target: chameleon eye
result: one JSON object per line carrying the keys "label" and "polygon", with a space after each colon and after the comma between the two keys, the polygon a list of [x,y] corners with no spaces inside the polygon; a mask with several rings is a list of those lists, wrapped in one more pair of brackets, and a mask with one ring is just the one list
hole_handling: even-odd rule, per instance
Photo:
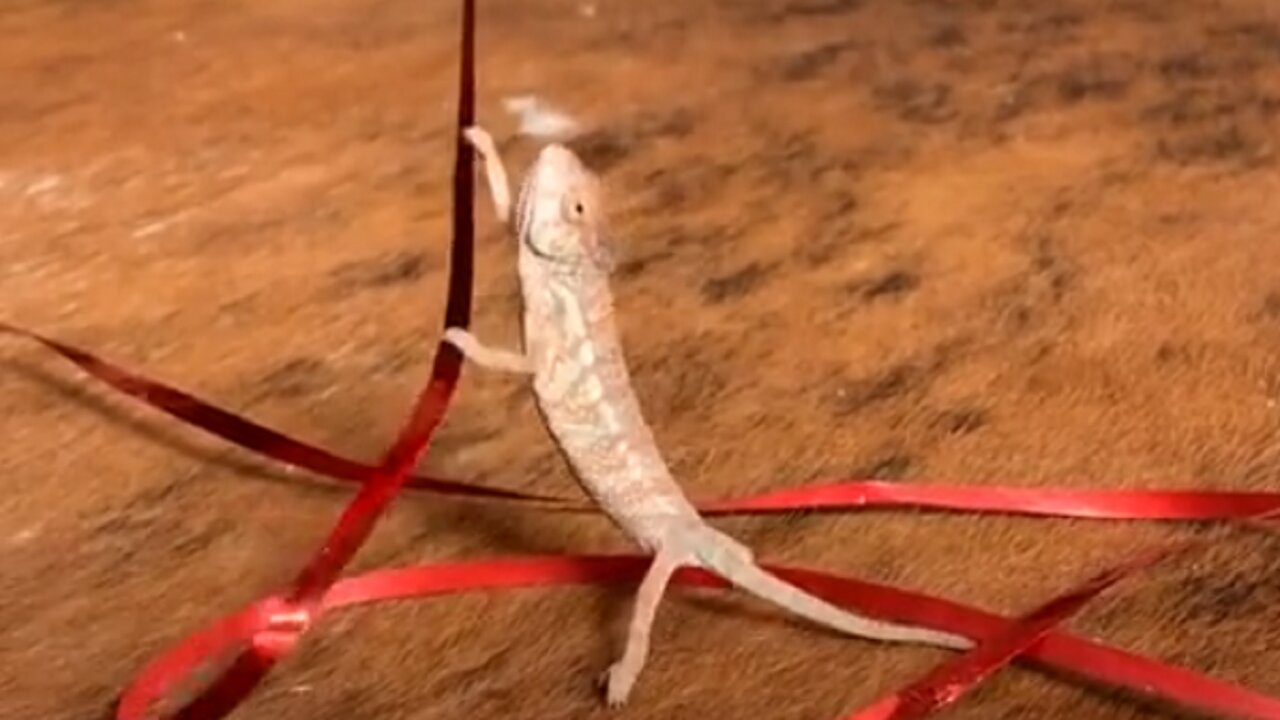
{"label": "chameleon eye", "polygon": [[565,198],[562,208],[565,218],[572,221],[579,221],[583,219],[585,215],[586,209],[584,202],[579,198],[575,196],[571,196]]}

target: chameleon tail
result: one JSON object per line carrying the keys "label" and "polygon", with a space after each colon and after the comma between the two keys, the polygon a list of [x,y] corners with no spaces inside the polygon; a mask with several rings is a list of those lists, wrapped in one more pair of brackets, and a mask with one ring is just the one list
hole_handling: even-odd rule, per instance
{"label": "chameleon tail", "polygon": [[841,609],[786,582],[762,569],[755,563],[750,550],[732,538],[708,527],[709,535],[700,545],[707,550],[694,553],[700,564],[719,575],[735,586],[808,620],[850,635],[877,640],[921,644],[954,649],[968,649],[974,644],[967,638],[924,628],[896,624],[863,616]]}

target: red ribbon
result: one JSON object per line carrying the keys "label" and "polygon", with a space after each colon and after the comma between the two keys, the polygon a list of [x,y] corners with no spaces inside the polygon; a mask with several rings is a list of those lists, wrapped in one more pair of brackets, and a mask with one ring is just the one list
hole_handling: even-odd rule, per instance
{"label": "red ribbon", "polygon": [[[909,720],[923,717],[957,701],[997,670],[1033,648],[1052,632],[1053,628],[1082,609],[1087,602],[1133,573],[1150,566],[1188,545],[1158,549],[1144,554],[1096,576],[1082,585],[1052,599],[983,641],[967,652],[940,665],[923,678],[892,694],[884,697],[863,710],[849,716],[844,720]],[[1269,707],[1268,712],[1276,712],[1276,702],[1268,699],[1262,707]],[[1237,713],[1242,708],[1230,708]]]}
{"label": "red ribbon", "polygon": [[[1189,491],[1112,491],[1034,489],[945,485],[908,485],[870,481],[848,481],[774,491],[748,497],[702,503],[703,512],[715,515],[892,506],[1101,519],[1246,519],[1273,512],[1280,507],[1280,494]],[[117,390],[208,432],[271,458],[344,479],[364,481],[380,469],[334,455],[244,419],[186,393],[124,369],[83,350],[21,328],[0,324],[0,330],[22,335],[44,345]],[[953,660],[933,674],[852,717],[859,719],[920,717],[954,701],[1027,648],[1033,628],[1042,631],[1065,618],[1055,614],[1048,620],[1027,617],[1012,625],[1001,652],[974,651]],[[253,664],[236,686],[247,686],[231,697],[243,697],[278,658],[288,653],[315,617],[274,597],[222,621],[212,632],[224,642],[214,647],[183,645],[186,651],[198,650],[196,658],[219,657],[227,652],[226,643],[249,644],[252,650],[239,656]],[[562,500],[420,476],[415,479],[417,489],[444,494],[533,502],[537,508],[596,512],[595,508]],[[1208,706],[1217,701],[1196,693],[1221,693],[1214,684],[1189,685],[1184,681],[1178,684],[1145,682],[1156,691],[1171,697],[1173,687],[1190,687],[1194,690],[1183,702]],[[481,572],[448,575],[458,584],[436,586],[432,592],[461,591],[491,585]],[[1264,699],[1247,693],[1242,698],[1222,700],[1226,707],[1264,707],[1262,717],[1277,717]],[[1104,588],[1090,586],[1073,592],[1073,612]],[[210,665],[179,654],[163,661],[176,663],[168,671]],[[164,696],[144,683],[128,695],[132,702]],[[1095,678],[1125,685],[1125,676],[1107,671],[1094,674]],[[368,600],[405,593],[385,585],[369,595]],[[553,574],[529,580],[554,584],[559,579]],[[120,718],[137,709],[125,703]],[[952,631],[967,635],[973,630],[954,626]],[[1121,656],[1116,666],[1132,660],[1132,656]],[[1126,566],[1131,573],[1146,564]],[[426,573],[440,568],[421,568],[415,572]]]}
{"label": "red ribbon", "polygon": [[[1033,662],[1122,687],[1143,695],[1171,700],[1215,715],[1248,718],[1280,718],[1280,700],[1095,642],[1048,629],[1110,584],[1166,555],[1163,550],[1113,570],[1025,617],[1037,624],[1030,626],[942,599],[863,581],[800,568],[764,565],[771,572],[838,605],[881,618],[918,624],[987,641],[969,653],[1000,654],[1005,661],[1020,653]],[[452,594],[467,590],[639,582],[651,559],[643,556],[527,556],[381,570],[337,582],[321,601],[326,610],[373,602]],[[215,622],[188,637],[148,665],[122,699],[117,720],[141,720],[144,710],[171,692],[207,658],[222,655],[230,647],[255,641],[281,606],[276,598],[268,598]],[[700,570],[683,569],[674,577],[675,584],[724,589],[723,580]],[[947,672],[946,677],[957,691],[963,687],[952,680],[958,673]],[[847,680],[833,672],[834,683]],[[966,656],[949,661],[954,666]]]}
{"label": "red ribbon", "polygon": [[[195,633],[149,664],[120,700],[117,720],[139,720],[161,701],[177,701],[176,717],[209,720],[231,713],[325,611],[354,604],[487,588],[637,581],[649,559],[637,557],[532,557],[387,570],[341,581],[337,580],[394,496],[405,486],[442,494],[521,502],[560,511],[597,512],[582,503],[410,474],[441,421],[460,375],[461,356],[448,344],[437,348],[431,375],[406,426],[378,465],[369,465],[335,455],[238,416],[184,392],[116,366],[88,352],[19,327],[0,323],[0,331],[21,335],[44,345],[111,387],[195,427],[264,456],[329,477],[360,483],[360,488],[320,550],[283,593],[271,595]],[[947,661],[922,679],[850,716],[850,720],[921,717],[955,701],[1001,667],[1020,657],[1203,710],[1231,716],[1280,719],[1280,700],[1051,629],[1103,590],[1176,550],[1171,547],[1127,562],[1011,621],[940,599],[807,570],[771,566],[773,572],[833,602],[891,620],[937,628],[981,640],[976,647]],[[1245,519],[1280,511],[1280,494],[1188,491],[1078,491],[852,481],[769,492],[751,497],[702,503],[702,511],[715,515],[864,507],[906,507],[1103,519]],[[473,264],[473,156],[460,140],[455,144],[453,232],[445,326],[469,326]],[[466,127],[474,120],[474,0],[463,0],[458,125]],[[681,570],[675,583],[723,588],[723,582],[701,571]]]}
{"label": "red ribbon", "polygon": [[[803,510],[842,510],[862,508],[909,507],[939,510],[1107,520],[1242,520],[1280,511],[1280,493],[1182,490],[1082,490],[959,485],[935,483],[909,484],[859,480],[844,480],[772,491],[740,498],[704,501],[697,505],[705,515],[767,514]],[[273,460],[336,479],[365,483],[380,468],[336,455],[229,412],[181,390],[123,368],[89,352],[32,331],[0,322],[0,330],[33,340],[65,358],[92,377],[122,393],[208,433]],[[596,507],[564,499],[413,474],[406,479],[403,486],[434,494],[523,502],[537,509],[597,513]]]}
{"label": "red ribbon", "polygon": [[[323,546],[297,576],[288,592],[281,598],[274,598],[252,605],[256,628],[249,645],[239,652],[226,671],[191,702],[176,712],[175,717],[192,720],[213,720],[227,715],[254,689],[282,656],[288,654],[325,608],[322,599],[366,539],[422,455],[445,412],[461,372],[462,356],[452,345],[438,345],[429,382],[420,393],[414,411],[398,437],[373,472],[367,474],[357,494],[340,517]],[[470,320],[473,273],[473,156],[459,132],[456,137],[453,179],[453,250],[450,260],[448,293],[445,314],[446,326],[468,327]],[[474,0],[464,0],[462,11],[462,37],[457,124],[460,129],[474,124]],[[219,416],[226,422],[230,414]]]}

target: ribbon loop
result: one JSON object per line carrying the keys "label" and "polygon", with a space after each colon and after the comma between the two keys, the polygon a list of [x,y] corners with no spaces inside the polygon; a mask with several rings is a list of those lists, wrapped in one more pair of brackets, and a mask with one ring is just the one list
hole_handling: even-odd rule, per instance
{"label": "ribbon loop", "polygon": [[314,619],[312,613],[303,608],[293,608],[274,612],[268,616],[265,631],[300,634],[306,631]]}
{"label": "ribbon loop", "polygon": [[315,612],[305,607],[276,598],[263,609],[262,627],[253,632],[251,639],[252,650],[259,654],[274,659],[278,659],[292,652],[301,638],[311,627],[315,620]]}

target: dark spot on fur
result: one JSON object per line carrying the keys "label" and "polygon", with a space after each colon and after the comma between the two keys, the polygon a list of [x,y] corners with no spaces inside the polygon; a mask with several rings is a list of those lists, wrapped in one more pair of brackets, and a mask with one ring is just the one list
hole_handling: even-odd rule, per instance
{"label": "dark spot on fur", "polygon": [[707,411],[726,386],[724,378],[713,365],[703,362],[683,362],[674,373],[674,385],[671,390],[670,401],[666,406],[669,417],[678,418],[694,413]]}
{"label": "dark spot on fur", "polygon": [[1144,22],[1153,24],[1166,22],[1169,18],[1168,11],[1168,3],[1163,0],[1119,0],[1108,7],[1121,15],[1125,15]]}
{"label": "dark spot on fur", "polygon": [[1034,107],[1034,94],[1031,82],[1018,78],[1010,82],[1007,90],[1001,94],[995,105],[994,111],[991,116],[991,122],[997,125],[1017,119]]}
{"label": "dark spot on fur", "polygon": [[381,288],[414,281],[424,276],[430,268],[427,255],[423,252],[403,251],[380,258],[355,261],[343,264],[331,272],[333,279],[340,285],[346,287]]}
{"label": "dark spot on fur", "polygon": [[1075,206],[1072,197],[1064,196],[1054,200],[1047,211],[1048,218],[1052,220],[1059,220],[1065,218],[1068,214]]}
{"label": "dark spot on fur", "polygon": [[664,210],[683,207],[689,202],[687,188],[691,185],[687,182],[682,180],[682,176],[673,170],[666,168],[660,168],[651,172],[646,176],[644,185],[652,190],[652,202],[648,203],[651,208]]}
{"label": "dark spot on fur", "polygon": [[753,262],[740,269],[728,274],[707,280],[701,288],[702,295],[708,302],[719,303],[748,294],[758,288],[768,277],[772,273],[773,266],[757,262]]}
{"label": "dark spot on fur", "polygon": [[965,435],[974,432],[987,424],[989,418],[985,410],[974,408],[963,408],[942,413],[939,418],[939,424],[947,433],[955,435]]}
{"label": "dark spot on fur", "polygon": [[894,222],[867,228],[855,228],[848,219],[835,220],[833,219],[819,225],[815,230],[813,236],[800,251],[800,258],[810,267],[821,267],[843,256],[846,252],[855,247],[880,240],[888,236],[902,224]]}
{"label": "dark spot on fur", "polygon": [[1236,100],[1225,98],[1201,89],[1187,89],[1178,92],[1146,108],[1142,114],[1143,118],[1150,121],[1164,122],[1174,128],[1233,115],[1241,108]]}
{"label": "dark spot on fur", "polygon": [[175,489],[176,483],[169,483],[158,488],[145,491],[131,499],[117,512],[105,515],[94,521],[87,529],[87,536],[93,540],[118,540],[128,535],[148,531],[161,521],[160,510],[168,504],[167,499]]}
{"label": "dark spot on fur", "polygon": [[685,227],[678,225],[667,225],[659,229],[645,240],[645,245],[660,247],[660,252],[665,255],[671,255],[694,242],[694,238]]}
{"label": "dark spot on fur", "polygon": [[1205,131],[1188,133],[1179,137],[1167,137],[1159,139],[1156,149],[1157,158],[1182,166],[1198,164],[1228,163],[1246,167],[1258,166],[1264,158],[1263,152],[1265,144],[1245,131],[1237,123],[1231,123],[1226,126]]}
{"label": "dark spot on fur", "polygon": [[850,176],[851,164],[847,159],[832,155],[823,149],[812,134],[807,132],[774,132],[766,130],[762,135],[758,149],[745,159],[742,169],[751,175],[756,188],[767,191],[772,189],[791,192],[799,185],[808,188],[825,187],[844,187]]}
{"label": "dark spot on fur", "polygon": [[957,111],[950,103],[951,87],[944,83],[923,83],[907,78],[877,86],[873,90],[873,95],[880,104],[904,121],[925,124],[936,124],[948,121],[956,117]]}
{"label": "dark spot on fur", "polygon": [[[1073,262],[1059,252],[1053,235],[1044,227],[1020,241],[1028,246],[1028,270],[1000,283],[984,302],[993,312],[993,324],[1009,334],[1021,334],[1037,323],[1052,316],[1051,308],[1061,302],[1074,285],[1078,270]],[[1052,227],[1054,211],[1050,210],[1048,227]]]}
{"label": "dark spot on fur", "polygon": [[790,55],[781,61],[777,71],[780,78],[788,82],[798,82],[810,79],[818,75],[838,59],[841,54],[852,46],[848,43],[840,42],[827,44]]}
{"label": "dark spot on fur", "polygon": [[1033,28],[1058,31],[1080,27],[1083,23],[1083,16],[1078,12],[1063,10],[1050,12],[1050,13],[1036,20],[1033,24]]}
{"label": "dark spot on fur", "polygon": [[1062,71],[1058,76],[1057,83],[1058,95],[1064,102],[1074,103],[1093,98],[1113,100],[1120,98],[1125,94],[1131,82],[1133,73],[1133,64],[1126,59],[1100,57]]}
{"label": "dark spot on fur", "polygon": [[673,254],[670,249],[665,249],[646,256],[627,259],[621,262],[615,270],[615,275],[622,279],[630,279],[642,275],[652,264],[671,258]]}
{"label": "dark spot on fur", "polygon": [[650,141],[666,138],[684,138],[691,132],[695,124],[694,114],[682,107],[668,112],[642,115],[622,126],[589,132],[572,140],[567,143],[593,171],[603,173],[633,154],[639,148]]}
{"label": "dark spot on fur", "polygon": [[895,454],[873,462],[861,471],[855,473],[855,477],[883,480],[902,480],[911,469],[913,462],[909,456],[899,454]]}
{"label": "dark spot on fur", "polygon": [[1270,319],[1280,319],[1280,292],[1272,291],[1267,294],[1263,301],[1261,311],[1263,317]]}
{"label": "dark spot on fur", "polygon": [[857,294],[865,300],[872,300],[887,296],[897,296],[909,293],[917,288],[920,283],[920,279],[916,274],[901,270],[896,270],[868,282],[862,281],[852,283],[846,288],[850,291]]}
{"label": "dark spot on fur", "polygon": [[1034,308],[1038,305],[1036,294],[1039,286],[1031,275],[1025,274],[1013,278],[1003,284],[991,294],[988,301],[993,313],[992,324],[1007,334],[1019,334],[1030,328],[1035,318]]}
{"label": "dark spot on fur", "polygon": [[1242,565],[1229,571],[1186,577],[1179,584],[1179,593],[1183,598],[1183,605],[1189,613],[1215,624],[1243,616],[1251,616],[1266,612],[1280,597],[1280,584],[1274,571],[1274,560],[1255,557],[1242,559]]}
{"label": "dark spot on fur", "polygon": [[848,13],[858,10],[862,4],[862,0],[794,0],[783,5],[778,14],[781,18],[792,17],[813,17],[828,16]]}
{"label": "dark spot on fur", "polygon": [[235,529],[235,524],[224,519],[214,519],[207,526],[194,531],[184,529],[182,534],[166,545],[178,557],[189,558],[200,554],[207,550],[218,540],[226,536]]}
{"label": "dark spot on fur", "polygon": [[938,28],[929,35],[928,42],[931,46],[942,48],[951,48],[963,46],[967,44],[967,38],[963,30],[959,25],[952,23],[948,23]]}
{"label": "dark spot on fur", "polygon": [[646,399],[646,405],[661,409],[664,417],[677,418],[696,413],[707,413],[711,411],[728,384],[721,369],[723,364],[710,348],[724,346],[703,335],[691,335],[674,342],[663,354],[656,356],[643,356],[636,361],[634,377],[638,393]]}
{"label": "dark spot on fur", "polygon": [[922,375],[921,369],[914,364],[904,363],[891,368],[882,374],[872,378],[847,382],[836,390],[835,413],[840,416],[851,415],[881,402],[892,399],[909,391]]}
{"label": "dark spot on fur", "polygon": [[703,207],[725,189],[726,182],[736,171],[735,166],[703,160],[694,160],[677,168],[659,167],[647,173],[639,184],[647,190],[641,197],[642,203],[635,211],[640,212],[668,214],[687,207]]}
{"label": "dark spot on fur", "polygon": [[1012,308],[1008,317],[1012,325],[1015,330],[1021,330],[1027,328],[1031,323],[1033,316],[1032,308],[1025,304],[1019,304]]}
{"label": "dark spot on fur", "polygon": [[[191,538],[192,530],[176,519],[187,514],[182,511],[189,502],[193,490],[197,485],[179,480],[173,480],[146,489],[131,497],[118,511],[98,517],[88,526],[83,549],[89,553],[109,555],[115,563],[130,562],[142,555],[163,551],[170,552],[174,545]],[[226,527],[213,535],[219,535],[226,531]],[[197,546],[201,543],[198,538],[192,542]]]}
{"label": "dark spot on fur", "polygon": [[1168,342],[1163,342],[1157,348],[1155,356],[1157,362],[1163,364],[1171,363],[1181,357],[1184,353]]}
{"label": "dark spot on fur", "polygon": [[1269,326],[1276,323],[1280,318],[1280,291],[1270,291],[1262,299],[1257,308],[1248,314],[1248,319],[1252,322]]}
{"label": "dark spot on fur", "polygon": [[1217,70],[1204,53],[1191,51],[1177,53],[1166,57],[1158,63],[1157,68],[1158,73],[1169,80],[1192,79],[1202,79],[1212,76]]}
{"label": "dark spot on fur", "polygon": [[596,172],[604,172],[631,154],[632,147],[620,133],[608,130],[597,130],[579,137],[568,143],[585,164]]}
{"label": "dark spot on fur", "polygon": [[[1083,24],[1083,16],[1078,12],[1059,10],[1040,15],[1032,14],[1020,16],[1014,16],[1000,21],[998,27],[1002,32],[1022,35],[1030,38],[1043,39],[1047,36],[1060,34],[1077,28]],[[1026,6],[1032,9],[1036,6]]]}
{"label": "dark spot on fur", "polygon": [[1033,269],[1047,280],[1051,297],[1055,302],[1061,300],[1074,281],[1075,271],[1073,267],[1062,259],[1057,252],[1056,245],[1051,236],[1047,234],[1041,234],[1036,237],[1032,262]]}
{"label": "dark spot on fur", "polygon": [[634,125],[633,133],[647,139],[657,139],[662,138],[679,139],[689,136],[696,124],[696,119],[693,112],[684,108],[678,108],[664,113],[643,115]]}
{"label": "dark spot on fur", "polygon": [[[959,6],[952,0],[912,0],[907,4],[936,13],[954,13]],[[963,10],[970,11],[985,12],[995,9],[1001,4],[1001,0],[970,0],[963,5]]]}
{"label": "dark spot on fur", "polygon": [[997,124],[1008,122],[1034,111],[1050,109],[1059,104],[1072,105],[1091,100],[1117,100],[1123,97],[1133,83],[1139,64],[1124,54],[1098,54],[1061,68],[1045,72],[1029,73],[1019,69],[1007,83],[1008,87],[995,105],[992,121]]}
{"label": "dark spot on fur", "polygon": [[1054,355],[1057,347],[1052,341],[1048,342],[1040,342],[1033,346],[1027,356],[1028,359],[1027,366],[1035,366]]}
{"label": "dark spot on fur", "polygon": [[818,222],[823,224],[834,221],[846,220],[858,209],[858,202],[857,197],[843,188],[826,193],[822,197],[823,207],[818,216]]}
{"label": "dark spot on fur", "polygon": [[259,300],[258,294],[254,292],[249,293],[226,299],[219,304],[218,311],[221,314],[234,315],[244,315],[252,312],[254,308],[254,303]]}
{"label": "dark spot on fur", "polygon": [[1255,21],[1241,23],[1213,31],[1213,34],[1248,41],[1258,49],[1275,54],[1280,58],[1280,28],[1273,24]]}
{"label": "dark spot on fur", "polygon": [[298,398],[315,392],[320,388],[321,378],[325,371],[325,366],[319,359],[305,357],[291,360],[268,373],[260,382],[265,394],[287,398]]}
{"label": "dark spot on fur", "polygon": [[822,267],[841,255],[857,242],[852,238],[848,222],[832,222],[820,227],[799,252],[799,256],[804,263],[811,267]]}

